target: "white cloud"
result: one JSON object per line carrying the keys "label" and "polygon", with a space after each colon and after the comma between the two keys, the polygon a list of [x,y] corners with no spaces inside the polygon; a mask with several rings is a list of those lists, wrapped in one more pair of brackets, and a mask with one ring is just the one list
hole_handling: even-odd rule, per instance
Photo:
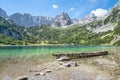
{"label": "white cloud", "polygon": [[69,10],[71,11],[75,9],[76,8],[70,8]]}
{"label": "white cloud", "polygon": [[100,9],[93,10],[90,12],[96,15],[97,17],[101,17],[105,16],[108,12],[108,10],[99,8]]}
{"label": "white cloud", "polygon": [[54,4],[52,5],[53,9],[57,9],[58,7],[58,5]]}

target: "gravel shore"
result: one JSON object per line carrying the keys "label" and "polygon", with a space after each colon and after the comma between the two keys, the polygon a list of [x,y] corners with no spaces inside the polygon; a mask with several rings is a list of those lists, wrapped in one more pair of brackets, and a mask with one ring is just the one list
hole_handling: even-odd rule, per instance
{"label": "gravel shore", "polygon": [[[37,61],[33,62],[25,62],[7,63],[2,63],[0,66],[1,71],[0,74],[0,80],[19,80],[19,78],[27,77],[27,79],[25,80],[120,80],[120,69],[119,64],[114,58],[110,56],[111,57],[106,56],[108,57],[104,57],[88,58],[84,58],[75,60],[65,61],[64,62],[58,61],[54,59],[44,62],[45,61],[41,62]],[[72,64],[72,66],[66,66],[66,64]],[[75,65],[74,67],[73,63],[77,63],[76,67]]]}

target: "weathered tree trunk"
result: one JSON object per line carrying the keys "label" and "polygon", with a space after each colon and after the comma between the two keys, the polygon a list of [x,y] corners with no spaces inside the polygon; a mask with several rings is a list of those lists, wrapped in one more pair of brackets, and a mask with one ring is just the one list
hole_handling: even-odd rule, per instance
{"label": "weathered tree trunk", "polygon": [[83,58],[92,57],[99,56],[108,55],[108,51],[104,51],[102,52],[89,53],[72,53],[60,54],[53,54],[51,55],[56,57],[57,58],[61,58],[59,57],[66,56],[72,58]]}

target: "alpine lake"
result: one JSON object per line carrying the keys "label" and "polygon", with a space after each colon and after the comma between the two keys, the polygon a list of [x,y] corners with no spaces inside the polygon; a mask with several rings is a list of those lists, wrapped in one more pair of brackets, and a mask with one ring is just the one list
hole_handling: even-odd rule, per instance
{"label": "alpine lake", "polygon": [[111,54],[119,53],[120,51],[120,46],[71,46],[68,45],[64,46],[1,46],[0,49],[0,59],[4,60],[5,59],[10,59],[8,60],[12,59],[10,60],[14,59],[21,60],[19,59],[23,60],[27,59],[25,60],[38,59],[46,59],[46,60],[51,58],[52,57],[51,54],[66,53],[74,53],[89,52],[95,52],[104,51],[108,51],[110,55]]}

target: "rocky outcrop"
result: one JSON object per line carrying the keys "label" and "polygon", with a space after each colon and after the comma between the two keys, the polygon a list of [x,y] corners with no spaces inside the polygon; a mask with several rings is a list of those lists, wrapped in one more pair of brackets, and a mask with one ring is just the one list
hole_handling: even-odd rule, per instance
{"label": "rocky outcrop", "polygon": [[8,16],[6,12],[0,8],[0,16],[4,18],[8,18]]}
{"label": "rocky outcrop", "polygon": [[53,18],[49,17],[37,16],[32,16],[29,14],[25,13],[25,14],[16,13],[10,16],[11,21],[12,20],[18,25],[26,27],[36,26],[47,25],[52,25],[53,21]]}
{"label": "rocky outcrop", "polygon": [[53,26],[62,27],[64,27],[72,24],[72,20],[70,18],[67,13],[64,12],[60,14],[55,17],[54,20]]}
{"label": "rocky outcrop", "polygon": [[3,34],[11,37],[17,39],[22,39],[22,37],[19,32],[15,31],[16,30],[11,30],[4,26],[0,26],[0,34]]}

